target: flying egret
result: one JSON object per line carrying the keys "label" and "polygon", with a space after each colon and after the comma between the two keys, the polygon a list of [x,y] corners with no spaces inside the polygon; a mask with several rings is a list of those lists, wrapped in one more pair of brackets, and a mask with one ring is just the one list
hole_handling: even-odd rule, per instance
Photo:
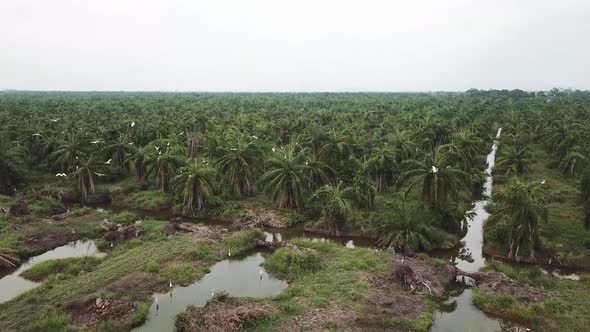
{"label": "flying egret", "polygon": [[273,152],[275,152],[275,148],[273,146],[272,151]]}
{"label": "flying egret", "polygon": [[94,174],[95,174],[100,177],[102,177],[106,175],[106,174],[94,172]]}
{"label": "flying egret", "polygon": [[167,142],[167,147],[171,146],[170,145],[170,142]]}
{"label": "flying egret", "polygon": [[134,143],[133,142],[129,142],[128,145],[133,145]]}
{"label": "flying egret", "polygon": [[35,133],[31,136],[41,136],[41,134],[39,133]]}
{"label": "flying egret", "polygon": [[56,122],[60,120],[61,119],[58,118],[54,119],[50,119],[51,122]]}
{"label": "flying egret", "polygon": [[437,167],[433,166],[432,167],[432,173],[437,173],[438,171]]}
{"label": "flying egret", "polygon": [[158,150],[159,152],[159,147],[158,146],[154,146],[157,152]]}
{"label": "flying egret", "polygon": [[74,157],[76,158],[74,159],[79,160],[79,157],[77,156]]}
{"label": "flying egret", "polygon": [[89,143],[94,144],[98,144],[103,142],[100,140],[95,140]]}
{"label": "flying egret", "polygon": [[254,135],[251,136],[255,139],[258,139],[258,137]]}
{"label": "flying egret", "polygon": [[111,164],[112,159],[109,159],[109,160],[104,163],[104,164],[109,165]]}
{"label": "flying egret", "polygon": [[67,176],[66,173],[58,173],[54,176],[59,177],[66,177]]}

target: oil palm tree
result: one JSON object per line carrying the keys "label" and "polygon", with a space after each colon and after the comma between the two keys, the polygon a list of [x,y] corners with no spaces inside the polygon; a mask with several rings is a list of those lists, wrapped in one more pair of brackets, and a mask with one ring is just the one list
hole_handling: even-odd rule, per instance
{"label": "oil palm tree", "polygon": [[226,150],[223,156],[216,162],[221,172],[226,175],[230,185],[232,193],[238,197],[253,196],[255,191],[253,174],[256,166],[262,158],[262,153],[255,141],[248,142],[244,142],[239,138],[237,144]]}
{"label": "oil palm tree", "polygon": [[11,147],[6,144],[0,143],[0,194],[11,194],[15,192],[14,188],[24,180],[23,175],[23,167],[21,154],[18,147]]}
{"label": "oil palm tree", "polygon": [[[150,153],[147,160],[147,175],[155,173],[157,181],[157,186],[162,193],[164,193],[170,189],[172,180],[177,170],[182,164],[182,160],[170,150],[162,147],[159,151]],[[163,152],[160,150],[166,150]]]}
{"label": "oil palm tree", "polygon": [[20,262],[20,260],[17,255],[15,251],[7,248],[0,248],[0,267],[11,268],[13,268],[17,266]]}
{"label": "oil palm tree", "polygon": [[[266,166],[267,170],[262,176],[260,180],[264,190],[270,198],[276,202],[279,208],[298,209],[303,206],[303,197],[306,186],[306,174],[309,174],[315,166],[307,164],[303,154],[295,153],[293,147],[288,147],[277,152],[267,161]],[[321,172],[319,168],[315,168],[314,172]]]}
{"label": "oil palm tree", "polygon": [[121,134],[118,139],[105,147],[105,152],[108,158],[112,160],[112,163],[121,167],[126,170],[129,170],[129,166],[128,159],[129,155],[133,153],[134,149],[134,145],[129,140],[126,135]]}
{"label": "oil palm tree", "polygon": [[368,158],[364,163],[363,168],[367,171],[368,175],[372,177],[375,183],[376,192],[389,192],[389,185],[393,180],[394,173],[397,169],[393,149],[385,143],[375,148],[371,152]]}
{"label": "oil palm tree", "polygon": [[50,160],[53,162],[55,167],[63,172],[69,171],[76,161],[82,158],[86,158],[86,144],[74,138],[70,138],[70,140],[59,145],[59,147],[49,155]]}
{"label": "oil palm tree", "polygon": [[341,181],[336,185],[328,184],[315,191],[312,197],[317,200],[321,205],[321,220],[327,228],[328,235],[341,236],[341,231],[346,221],[352,217],[354,211],[353,210],[352,203],[355,195],[354,188],[345,186]]}
{"label": "oil palm tree", "polygon": [[434,217],[428,214],[428,210],[421,204],[408,204],[406,201],[406,195],[402,194],[401,203],[395,207],[391,217],[384,219],[379,228],[382,235],[379,239],[379,244],[391,250],[401,251],[430,250],[432,247],[432,236],[434,232],[434,227],[427,222]]}
{"label": "oil palm tree", "polygon": [[190,161],[189,164],[179,169],[179,173],[173,178],[174,186],[178,195],[182,197],[183,205],[186,210],[199,210],[203,208],[205,201],[213,192],[213,187],[214,169],[203,163],[200,164],[196,161]]}
{"label": "oil palm tree", "polygon": [[132,154],[128,157],[128,162],[134,166],[136,178],[139,184],[145,184],[147,179],[147,164],[149,159],[149,155],[147,149],[149,148],[145,147],[143,148],[135,148]]}
{"label": "oil palm tree", "polygon": [[76,181],[76,187],[79,193],[83,199],[87,199],[88,195],[94,193],[95,189],[95,176],[102,176],[103,174],[99,173],[100,165],[96,160],[95,155],[91,155],[90,157],[86,158],[85,156],[81,159],[76,160],[75,166],[72,166],[72,170],[68,177],[74,178]]}
{"label": "oil palm tree", "polygon": [[547,220],[547,207],[550,202],[550,199],[543,182],[528,183],[524,183],[514,177],[502,192],[498,193],[494,200],[497,204],[498,209],[493,216],[495,220],[507,219],[511,226],[511,234],[509,254],[509,258],[517,258],[521,245],[526,245],[529,250],[529,257],[534,260],[535,254],[535,248],[538,238],[538,226],[540,221]]}
{"label": "oil palm tree", "polygon": [[402,173],[398,182],[402,184],[411,179],[410,185],[407,190],[408,192],[417,184],[421,183],[422,187],[422,198],[424,202],[434,209],[442,209],[446,206],[449,196],[454,196],[462,186],[468,186],[470,181],[470,175],[453,164],[457,157],[457,154],[451,151],[444,145],[434,149],[432,153],[428,154],[422,162],[414,159],[405,161],[401,165],[409,170]]}
{"label": "oil palm tree", "polygon": [[581,147],[575,145],[565,156],[562,160],[560,164],[560,170],[562,174],[575,175],[587,165],[589,160],[583,153]]}
{"label": "oil palm tree", "polygon": [[517,175],[522,175],[528,172],[531,161],[528,150],[527,146],[518,147],[511,145],[507,145],[504,149],[499,157],[496,163],[496,167],[500,169],[506,169],[505,173],[509,174],[513,173]]}

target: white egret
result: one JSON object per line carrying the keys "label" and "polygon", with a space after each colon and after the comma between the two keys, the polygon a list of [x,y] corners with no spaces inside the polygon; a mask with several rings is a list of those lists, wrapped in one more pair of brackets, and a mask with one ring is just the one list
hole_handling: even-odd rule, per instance
{"label": "white egret", "polygon": [[100,177],[106,176],[106,174],[94,172],[94,174],[95,174]]}
{"label": "white egret", "polygon": [[112,159],[109,159],[109,160],[104,163],[104,164],[109,165],[111,164]]}
{"label": "white egret", "polygon": [[110,246],[112,249],[113,245],[113,242],[111,241]]}
{"label": "white egret", "polygon": [[275,152],[275,148],[273,146],[272,151],[273,152]]}
{"label": "white egret", "polygon": [[134,127],[135,126],[135,122],[134,121],[131,123],[131,127]]}
{"label": "white egret", "polygon": [[542,185],[545,184],[545,183],[546,182],[544,178],[541,182]]}
{"label": "white egret", "polygon": [[98,144],[103,142],[100,140],[95,140],[89,143],[94,144]]}
{"label": "white egret", "polygon": [[56,122],[60,120],[61,119],[58,118],[54,119],[50,119],[51,122]]}
{"label": "white egret", "polygon": [[214,297],[215,293],[215,289],[212,289],[211,297]]}
{"label": "white egret", "polygon": [[433,166],[432,167],[432,173],[437,173],[438,171],[437,167]]}
{"label": "white egret", "polygon": [[41,136],[41,134],[39,133],[35,133],[31,136]]}
{"label": "white egret", "polygon": [[68,175],[65,173],[58,173],[54,176],[59,177],[65,177]]}
{"label": "white egret", "polygon": [[237,148],[232,148],[229,150],[233,151],[237,151]]}
{"label": "white egret", "polygon": [[231,249],[228,249],[228,257],[231,257]]}
{"label": "white egret", "polygon": [[173,286],[171,279],[170,279],[169,283],[169,287],[172,288]]}
{"label": "white egret", "polygon": [[255,139],[258,139],[258,137],[254,135],[251,136]]}

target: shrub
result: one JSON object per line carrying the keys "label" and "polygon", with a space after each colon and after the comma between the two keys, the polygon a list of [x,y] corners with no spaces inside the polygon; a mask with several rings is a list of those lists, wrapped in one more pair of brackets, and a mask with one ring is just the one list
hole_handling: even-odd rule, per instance
{"label": "shrub", "polygon": [[288,248],[280,248],[266,261],[264,265],[267,270],[273,273],[289,276],[298,276],[307,273],[313,272],[321,269],[321,259],[317,253],[310,251],[303,252]]}
{"label": "shrub", "polygon": [[232,255],[237,255],[242,254],[255,248],[256,244],[256,240],[264,238],[264,232],[259,229],[254,228],[236,234],[225,240],[229,251],[231,250]]}

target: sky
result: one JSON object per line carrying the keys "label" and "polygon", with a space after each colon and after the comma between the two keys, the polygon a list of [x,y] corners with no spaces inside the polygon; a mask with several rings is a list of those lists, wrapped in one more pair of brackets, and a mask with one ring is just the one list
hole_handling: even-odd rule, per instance
{"label": "sky", "polygon": [[0,89],[40,90],[177,91],[463,91],[469,88],[547,90],[553,87],[590,89],[590,0],[497,0],[491,1],[443,0],[212,0],[208,1],[190,0],[0,0]]}

